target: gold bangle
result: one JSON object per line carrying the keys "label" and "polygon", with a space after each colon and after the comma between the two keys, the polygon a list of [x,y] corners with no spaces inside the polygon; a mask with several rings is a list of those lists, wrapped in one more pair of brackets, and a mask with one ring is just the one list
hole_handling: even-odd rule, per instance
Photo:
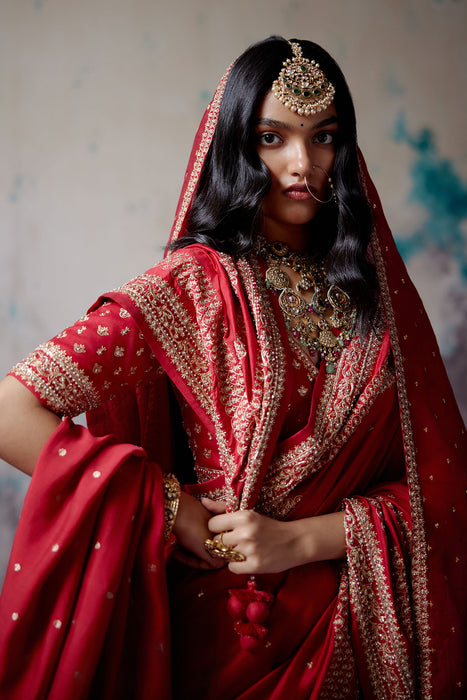
{"label": "gold bangle", "polygon": [[164,539],[166,543],[169,540],[174,526],[178,510],[180,498],[180,485],[178,479],[172,474],[165,474],[163,478],[164,508]]}

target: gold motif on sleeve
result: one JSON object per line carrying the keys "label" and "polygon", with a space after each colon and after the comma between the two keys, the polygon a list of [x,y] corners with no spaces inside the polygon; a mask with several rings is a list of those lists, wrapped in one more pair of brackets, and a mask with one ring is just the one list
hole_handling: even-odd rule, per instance
{"label": "gold motif on sleeve", "polygon": [[19,364],[14,367],[13,371],[29,385],[34,387],[50,409],[60,415],[75,416],[84,411],[98,406],[100,402],[100,396],[86,372],[62,349],[52,341],[48,341],[39,347]]}

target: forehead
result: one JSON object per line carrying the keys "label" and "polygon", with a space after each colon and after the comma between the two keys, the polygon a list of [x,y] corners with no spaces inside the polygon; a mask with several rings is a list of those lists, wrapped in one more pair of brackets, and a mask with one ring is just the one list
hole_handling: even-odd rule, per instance
{"label": "forehead", "polygon": [[314,115],[304,116],[306,115],[299,115],[293,112],[279,101],[270,90],[266,95],[259,108],[256,116],[257,120],[267,119],[280,122],[291,127],[305,127],[312,128],[323,121],[332,117],[337,117],[337,112],[333,101],[326,109]]}

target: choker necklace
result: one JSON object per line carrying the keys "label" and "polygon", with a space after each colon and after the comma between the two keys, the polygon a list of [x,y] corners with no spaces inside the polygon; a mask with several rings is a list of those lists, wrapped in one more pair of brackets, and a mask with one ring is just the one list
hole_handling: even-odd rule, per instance
{"label": "choker necklace", "polygon": [[[258,240],[258,251],[268,264],[266,272],[266,285],[279,293],[278,299],[287,327],[312,357],[318,354],[326,361],[326,373],[335,374],[336,364],[344,347],[348,346],[355,335],[356,312],[347,293],[335,285],[329,284],[323,264],[318,264],[308,255],[291,251],[287,244],[279,241],[271,242],[261,236]],[[294,290],[287,272],[282,267],[287,267],[300,274]],[[312,292],[312,297],[309,304],[299,292]]]}

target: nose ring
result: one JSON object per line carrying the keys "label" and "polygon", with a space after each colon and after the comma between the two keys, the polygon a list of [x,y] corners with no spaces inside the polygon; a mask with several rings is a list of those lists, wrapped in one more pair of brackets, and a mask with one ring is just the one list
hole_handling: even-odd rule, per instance
{"label": "nose ring", "polygon": [[329,174],[323,167],[318,164],[313,164],[311,168],[318,168],[324,172],[327,178],[330,188],[331,192],[331,196],[326,200],[322,200],[317,197],[310,189],[307,180],[306,176],[304,176],[306,189],[313,198],[318,202],[324,204],[331,202],[332,200],[337,201],[334,187],[331,176]]}

